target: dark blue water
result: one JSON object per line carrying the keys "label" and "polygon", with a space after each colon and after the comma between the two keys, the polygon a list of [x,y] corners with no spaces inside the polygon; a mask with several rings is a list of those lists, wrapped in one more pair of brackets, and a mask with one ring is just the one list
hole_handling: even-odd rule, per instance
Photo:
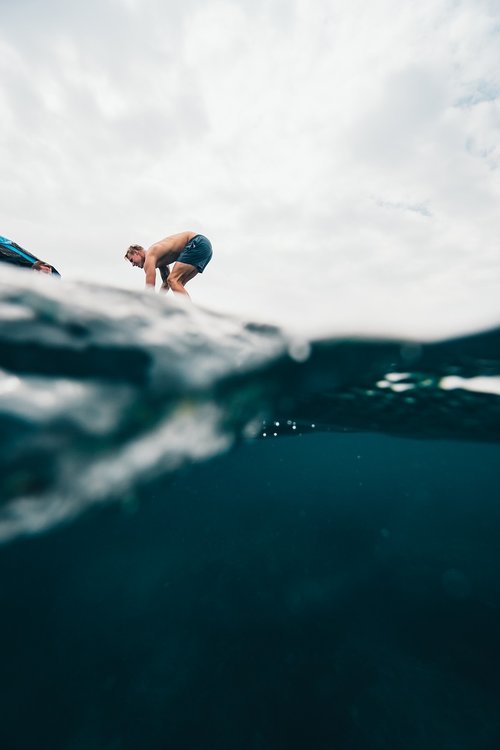
{"label": "dark blue water", "polygon": [[92,289],[66,300],[64,286],[29,288],[19,284],[3,291],[0,353],[1,499],[0,593],[1,599],[0,747],[9,749],[106,750],[334,748],[354,750],[496,750],[500,745],[500,624],[499,397],[496,393],[500,356],[498,331],[432,344],[354,340],[296,343],[277,331],[173,307],[164,308],[158,325],[159,303],[125,294]]}

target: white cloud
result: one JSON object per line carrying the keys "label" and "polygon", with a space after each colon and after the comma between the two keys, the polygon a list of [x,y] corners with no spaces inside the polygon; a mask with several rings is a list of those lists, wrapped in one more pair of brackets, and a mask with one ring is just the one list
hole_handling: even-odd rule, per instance
{"label": "white cloud", "polygon": [[[68,279],[81,277],[138,288],[143,280],[123,262],[123,250],[131,241],[148,244],[170,233],[190,228],[207,233],[214,243],[214,260],[203,277],[192,281],[193,298],[209,306],[329,331],[342,319],[346,324],[390,326],[396,306],[400,325],[410,327],[424,315],[467,323],[462,307],[468,299],[470,320],[497,314],[499,254],[500,3],[486,0],[371,0],[204,1],[116,0],[72,4],[51,0],[0,4],[0,162],[1,232],[54,263]],[[391,307],[379,304],[390,296]]]}

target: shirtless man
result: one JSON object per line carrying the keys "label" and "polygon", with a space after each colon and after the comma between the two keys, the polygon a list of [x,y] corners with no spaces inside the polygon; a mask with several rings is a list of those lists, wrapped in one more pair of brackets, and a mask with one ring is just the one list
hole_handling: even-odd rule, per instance
{"label": "shirtless man", "polygon": [[[134,266],[143,268],[146,276],[146,287],[154,289],[156,281],[156,270],[159,270],[163,280],[162,288],[166,292],[170,289],[174,292],[189,296],[185,288],[186,283],[199,273],[202,273],[212,256],[212,247],[210,241],[203,235],[188,231],[169,236],[149,247],[147,251],[140,245],[130,245],[124,257]],[[174,263],[172,270],[168,269],[170,263]]]}

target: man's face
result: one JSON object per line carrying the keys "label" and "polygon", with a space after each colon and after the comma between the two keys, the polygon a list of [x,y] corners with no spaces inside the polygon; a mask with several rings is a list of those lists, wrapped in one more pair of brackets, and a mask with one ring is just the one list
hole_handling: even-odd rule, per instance
{"label": "man's face", "polygon": [[127,257],[129,261],[133,266],[143,268],[145,259],[144,255],[141,251],[137,250],[131,250]]}
{"label": "man's face", "polygon": [[46,274],[52,274],[52,269],[49,265],[43,264],[38,268],[39,272]]}

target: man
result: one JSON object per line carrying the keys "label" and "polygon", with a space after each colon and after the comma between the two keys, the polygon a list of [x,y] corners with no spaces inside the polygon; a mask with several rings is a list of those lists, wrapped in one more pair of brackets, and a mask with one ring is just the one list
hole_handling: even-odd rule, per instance
{"label": "man", "polygon": [[[210,241],[202,235],[187,231],[170,236],[152,245],[146,252],[141,245],[130,245],[124,257],[134,266],[143,268],[146,276],[146,287],[154,289],[156,281],[156,269],[160,271],[163,280],[162,289],[167,292],[170,288],[173,292],[189,296],[184,286],[199,273],[202,273],[212,256],[212,247]],[[171,263],[174,263],[172,270],[168,269]]]}

